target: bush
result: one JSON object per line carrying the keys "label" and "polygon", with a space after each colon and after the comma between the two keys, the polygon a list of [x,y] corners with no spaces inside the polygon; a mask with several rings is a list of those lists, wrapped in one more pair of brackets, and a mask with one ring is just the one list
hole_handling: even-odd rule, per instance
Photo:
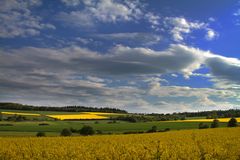
{"label": "bush", "polygon": [[204,129],[209,128],[208,124],[205,124],[201,122],[200,124],[199,122],[199,129]]}
{"label": "bush", "polygon": [[0,124],[0,126],[13,126],[13,124]]}
{"label": "bush", "polygon": [[79,131],[81,135],[91,135],[95,134],[95,133],[94,129],[90,126],[84,126],[79,130],[81,131]]}
{"label": "bush", "polygon": [[165,128],[164,131],[167,132],[165,131],[170,131],[170,128]]}
{"label": "bush", "polygon": [[228,127],[237,127],[238,126],[237,121],[235,118],[231,118],[228,123]]}
{"label": "bush", "polygon": [[219,120],[218,119],[214,119],[212,123],[211,124],[211,128],[218,128],[219,126]]}
{"label": "bush", "polygon": [[78,130],[71,127],[70,130],[72,133],[77,133],[78,131]]}
{"label": "bush", "polygon": [[95,124],[99,124],[99,121],[95,121]]}
{"label": "bush", "polygon": [[152,126],[152,128],[151,129],[146,132],[148,133],[157,132],[157,126]]}
{"label": "bush", "polygon": [[96,134],[102,134],[104,133],[100,130],[96,130]]}
{"label": "bush", "polygon": [[48,123],[39,123],[39,126],[43,126],[50,125]]}
{"label": "bush", "polygon": [[61,133],[61,136],[71,136],[72,134],[71,130],[67,128],[64,128]]}
{"label": "bush", "polygon": [[0,113],[0,121],[4,120],[3,119],[3,116],[1,112]]}
{"label": "bush", "polygon": [[46,136],[45,132],[39,132],[35,135],[38,137],[45,137]]}

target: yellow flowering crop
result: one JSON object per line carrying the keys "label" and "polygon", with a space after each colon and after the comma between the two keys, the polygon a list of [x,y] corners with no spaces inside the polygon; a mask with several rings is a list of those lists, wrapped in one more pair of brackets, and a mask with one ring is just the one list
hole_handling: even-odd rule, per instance
{"label": "yellow flowering crop", "polygon": [[102,116],[91,114],[71,114],[69,115],[46,115],[49,117],[58,119],[62,120],[69,119],[69,120],[74,119],[86,119],[84,120],[89,119],[106,119],[109,117]]}
{"label": "yellow flowering crop", "polygon": [[[191,119],[189,120],[181,120],[181,122],[213,122],[214,119]],[[227,122],[232,118],[218,118],[219,122]],[[236,118],[237,121],[240,122],[240,118]]]}
{"label": "yellow flowering crop", "polygon": [[109,135],[69,137],[6,137],[0,138],[0,159],[3,160],[159,160],[157,159],[166,160],[199,160],[203,159],[208,160],[235,160],[240,159],[240,127],[236,128],[220,128],[214,129],[192,130],[173,131],[161,133],[135,134],[127,135]]}
{"label": "yellow flowering crop", "polygon": [[121,115],[125,115],[127,114],[119,113],[114,113],[100,112],[83,112],[81,113],[88,114],[101,115],[110,115],[108,116],[114,115],[118,116]]}
{"label": "yellow flowering crop", "polygon": [[30,116],[40,116],[40,114],[29,113],[15,112],[0,112],[3,114],[13,115],[17,115]]}

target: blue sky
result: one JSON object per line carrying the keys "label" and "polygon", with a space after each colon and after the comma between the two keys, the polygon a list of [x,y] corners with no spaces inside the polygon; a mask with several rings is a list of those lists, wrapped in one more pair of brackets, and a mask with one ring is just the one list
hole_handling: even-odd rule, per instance
{"label": "blue sky", "polygon": [[56,106],[73,105],[82,105],[100,107],[117,107],[132,112],[156,112],[160,113],[222,109],[239,108],[240,88],[240,50],[239,46],[240,36],[240,0],[213,0],[209,1],[175,0],[158,1],[154,0],[120,0],[0,0],[0,101],[17,102],[27,104]]}

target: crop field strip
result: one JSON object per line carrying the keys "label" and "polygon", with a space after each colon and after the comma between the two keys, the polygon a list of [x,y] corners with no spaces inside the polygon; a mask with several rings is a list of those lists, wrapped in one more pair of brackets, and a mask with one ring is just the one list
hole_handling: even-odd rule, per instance
{"label": "crop field strip", "polygon": [[75,160],[79,159],[84,160],[93,160],[97,159],[102,160],[119,159],[117,160],[140,159],[157,159],[168,160],[187,159],[191,160],[196,159],[205,159],[209,160],[214,159],[223,159],[234,160],[240,158],[240,154],[239,150],[240,146],[240,128],[224,128],[200,130],[190,130],[174,131],[162,133],[141,134],[119,135],[108,135],[80,137],[43,137],[39,138],[35,137],[16,137],[0,138],[0,145],[9,147],[0,147],[0,159],[7,160],[23,159],[28,160],[42,159]]}
{"label": "crop field strip", "polygon": [[13,115],[30,116],[44,116],[61,120],[82,120],[87,119],[85,120],[98,119],[107,119],[112,116],[116,116],[123,115],[125,114],[110,113],[92,112],[71,112],[63,114],[60,112],[57,114],[48,114],[46,111],[45,114],[41,114],[28,112],[18,112],[4,111],[0,112],[4,115]]}

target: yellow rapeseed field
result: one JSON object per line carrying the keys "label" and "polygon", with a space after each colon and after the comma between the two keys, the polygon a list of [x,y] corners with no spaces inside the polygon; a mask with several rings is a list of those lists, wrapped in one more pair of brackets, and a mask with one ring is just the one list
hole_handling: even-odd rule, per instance
{"label": "yellow rapeseed field", "polygon": [[[183,120],[179,122],[213,122],[214,119],[192,119],[188,120]],[[232,118],[218,118],[219,122],[227,122]],[[236,118],[237,121],[240,122],[240,118]]]}
{"label": "yellow rapeseed field", "polygon": [[40,116],[40,114],[30,113],[14,112],[0,112],[3,114],[13,115],[17,115],[30,116]]}
{"label": "yellow rapeseed field", "polygon": [[119,113],[114,113],[100,112],[81,112],[87,114],[101,115],[109,115],[107,116],[116,115],[117,116],[121,115],[125,115],[127,114]]}
{"label": "yellow rapeseed field", "polygon": [[158,160],[156,159],[168,160],[240,160],[240,127],[236,128],[225,128],[211,129],[195,130],[173,131],[161,133],[138,134],[126,135],[109,135],[69,137],[9,137],[0,138],[0,159],[3,160]]}
{"label": "yellow rapeseed field", "polygon": [[61,115],[47,115],[48,117],[55,118],[61,120],[66,120],[66,119],[70,120],[73,119],[71,120],[76,119],[86,119],[84,120],[91,119],[106,119],[109,117],[97,115],[91,114],[85,114],[79,113],[81,114],[77,114]]}

